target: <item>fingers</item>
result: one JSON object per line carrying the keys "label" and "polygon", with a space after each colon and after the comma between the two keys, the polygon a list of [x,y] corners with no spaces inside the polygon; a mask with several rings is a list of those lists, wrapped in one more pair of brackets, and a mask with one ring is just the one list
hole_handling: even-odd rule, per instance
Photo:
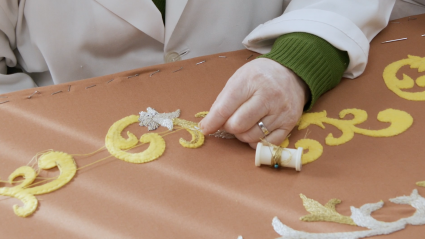
{"label": "fingers", "polygon": [[228,83],[224,88],[217,98],[210,110],[208,114],[204,119],[200,121],[199,126],[203,134],[210,134],[215,132],[221,128],[226,122],[243,103],[247,101],[250,97],[240,86],[239,80],[233,78],[238,77],[236,71],[235,75],[230,78]]}
{"label": "fingers", "polygon": [[[268,116],[260,120],[261,121],[270,133],[267,137],[267,140],[274,144],[280,144],[286,137],[292,128],[292,124],[288,125],[286,121],[276,116]],[[250,144],[255,143],[260,141],[260,138],[264,138],[265,135],[257,123],[255,123],[249,130],[240,134],[235,135],[240,141],[245,142]]]}
{"label": "fingers", "polygon": [[[280,129],[278,129],[274,131],[266,137],[266,140],[272,144],[276,145],[280,145],[286,138],[290,131],[288,130]],[[252,142],[248,144],[254,149],[256,149],[258,141],[260,140],[257,140],[257,142]]]}
{"label": "fingers", "polygon": [[222,129],[233,134],[242,141],[249,143],[254,149],[257,143],[264,135],[258,125],[261,120],[271,133],[267,138],[273,144],[280,144],[295,125],[301,115],[306,98],[308,88],[303,81],[291,71],[279,64],[269,59],[256,59],[244,65],[231,77],[211,108],[209,114],[200,122],[199,126],[204,134],[210,134]]}
{"label": "fingers", "polygon": [[268,114],[268,110],[261,99],[261,96],[257,95],[252,96],[247,102],[243,103],[236,111],[227,121],[222,128],[227,131],[233,134],[240,134],[248,131],[249,130]]}
{"label": "fingers", "polygon": [[[258,142],[260,138],[264,138],[264,134],[258,124],[261,121],[265,127],[270,133],[277,129],[280,122],[276,122],[277,118],[276,116],[266,116],[266,117],[258,119],[252,124],[251,124],[249,129],[243,132],[239,133],[235,133],[235,135],[240,141],[248,143]],[[226,127],[224,129],[227,131]]]}

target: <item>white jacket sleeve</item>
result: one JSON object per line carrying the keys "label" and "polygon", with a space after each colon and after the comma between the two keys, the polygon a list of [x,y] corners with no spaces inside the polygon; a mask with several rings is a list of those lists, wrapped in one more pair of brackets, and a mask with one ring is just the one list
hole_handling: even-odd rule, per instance
{"label": "white jacket sleeve", "polygon": [[261,25],[256,28],[244,39],[243,44],[249,49],[263,54],[270,51],[275,39],[284,34],[295,32],[303,32],[312,34],[322,38],[340,50],[347,51],[350,58],[350,63],[344,75],[345,77],[354,78],[363,73],[367,63],[370,42],[388,23],[395,0],[293,0],[289,5],[282,16],[276,18]]}
{"label": "white jacket sleeve", "polygon": [[16,27],[19,12],[18,7],[18,0],[0,0],[0,94],[33,87],[36,86],[34,82],[31,77],[26,74],[22,73],[18,73],[10,75],[7,75],[7,66],[11,67],[15,67],[17,64],[17,59],[13,51],[16,47],[15,27]]}

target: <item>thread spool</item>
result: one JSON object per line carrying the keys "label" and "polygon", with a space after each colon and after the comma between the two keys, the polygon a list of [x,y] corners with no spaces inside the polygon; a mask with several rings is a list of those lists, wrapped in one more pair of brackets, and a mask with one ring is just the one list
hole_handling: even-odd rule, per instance
{"label": "thread spool", "polygon": [[[295,168],[297,172],[298,171],[301,171],[302,166],[302,162],[301,157],[302,157],[303,149],[302,147],[297,148],[299,149],[294,149],[286,148],[282,151],[281,155],[280,166],[285,167]],[[273,147],[263,145],[263,143],[259,142],[256,149],[255,164],[256,166],[267,165],[272,165],[272,157]]]}

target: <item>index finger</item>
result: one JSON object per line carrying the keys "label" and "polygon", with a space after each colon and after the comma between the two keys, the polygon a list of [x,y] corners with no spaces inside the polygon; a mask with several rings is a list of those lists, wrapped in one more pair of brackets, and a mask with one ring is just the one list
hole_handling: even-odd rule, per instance
{"label": "index finger", "polygon": [[204,119],[200,121],[199,126],[203,134],[210,134],[215,132],[220,129],[233,114],[243,103],[249,99],[249,97],[245,91],[241,89],[240,85],[234,84],[230,82],[231,78],[224,88],[218,96],[216,100],[212,106],[209,113]]}

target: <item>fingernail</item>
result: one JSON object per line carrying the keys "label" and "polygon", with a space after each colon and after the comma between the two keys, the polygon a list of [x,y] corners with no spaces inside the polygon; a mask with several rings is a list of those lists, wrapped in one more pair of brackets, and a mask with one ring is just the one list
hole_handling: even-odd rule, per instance
{"label": "fingernail", "polygon": [[198,124],[199,131],[203,134],[204,134],[204,130],[202,124],[202,119]]}

